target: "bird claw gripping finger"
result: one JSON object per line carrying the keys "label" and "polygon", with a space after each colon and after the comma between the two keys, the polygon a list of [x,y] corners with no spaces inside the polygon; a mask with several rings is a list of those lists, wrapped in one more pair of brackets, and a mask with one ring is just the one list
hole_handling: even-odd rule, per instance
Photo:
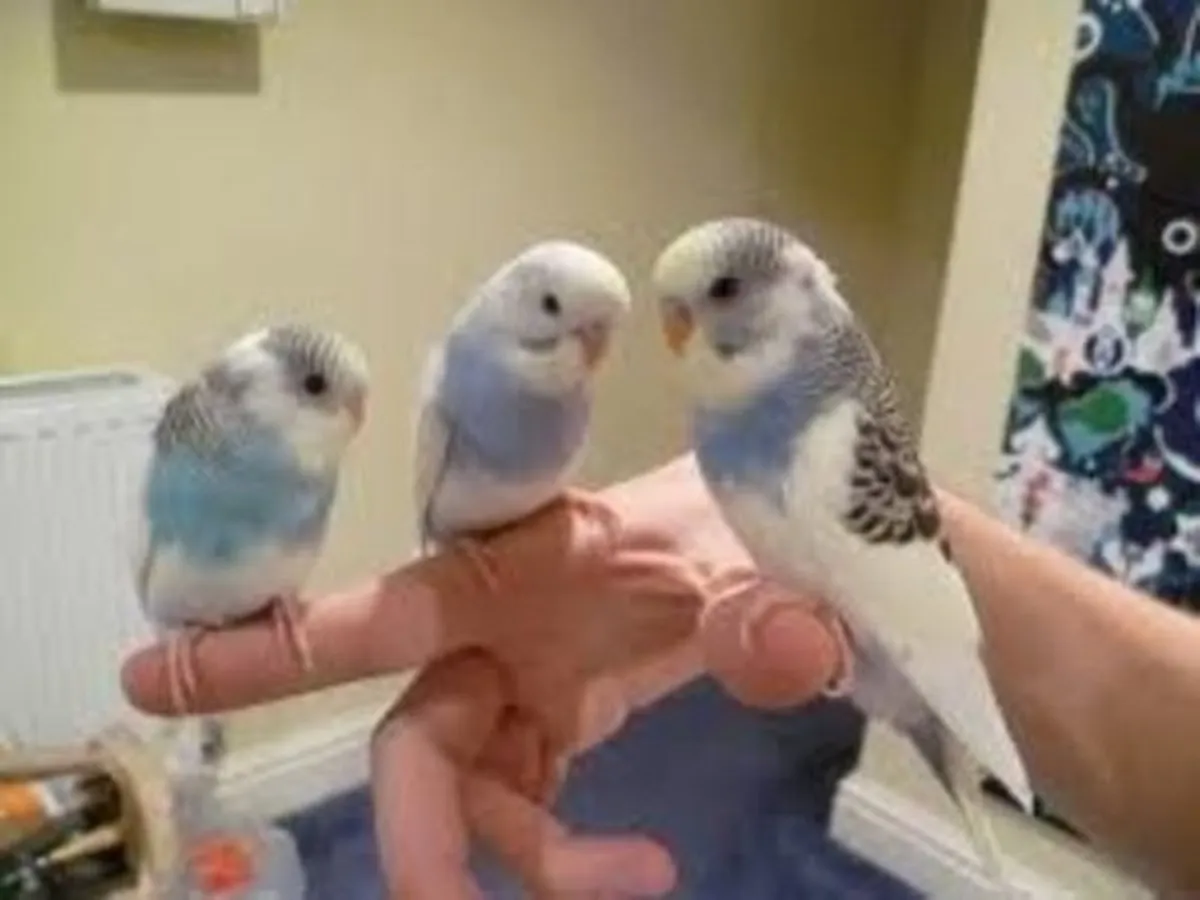
{"label": "bird claw gripping finger", "polygon": [[852,651],[849,633],[841,617],[821,604],[818,608],[818,614],[834,636],[839,650],[838,667],[830,682],[823,690],[824,696],[834,699],[849,696],[853,691],[855,680],[855,657]]}
{"label": "bird claw gripping finger", "polygon": [[739,633],[739,645],[745,652],[750,653],[754,651],[756,643],[756,635],[762,625],[765,618],[769,613],[777,608],[779,602],[777,598],[768,593],[757,593],[748,602],[748,607],[742,618]]}
{"label": "bird claw gripping finger", "polygon": [[301,602],[295,597],[279,597],[272,600],[271,615],[278,634],[294,655],[304,672],[311,672],[316,667],[311,646],[301,622]]}
{"label": "bird claw gripping finger", "polygon": [[609,544],[613,547],[619,543],[620,533],[620,522],[610,506],[591,493],[572,488],[568,488],[564,493],[563,498],[568,506],[589,516],[603,528]]}
{"label": "bird claw gripping finger", "polygon": [[187,715],[197,692],[197,678],[195,666],[195,645],[202,631],[194,627],[185,627],[181,632],[170,634],[167,643],[167,676],[172,705],[177,715]]}
{"label": "bird claw gripping finger", "polygon": [[475,570],[488,591],[495,592],[499,586],[499,578],[494,560],[491,554],[483,542],[467,537],[463,537],[455,540],[455,545],[462,553]]}

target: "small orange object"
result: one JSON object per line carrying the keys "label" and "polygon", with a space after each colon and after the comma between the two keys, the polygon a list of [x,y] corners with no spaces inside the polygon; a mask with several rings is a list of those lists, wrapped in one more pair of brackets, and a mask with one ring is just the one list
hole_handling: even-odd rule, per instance
{"label": "small orange object", "polygon": [[44,822],[47,817],[45,798],[37,792],[33,784],[26,781],[0,781],[0,819],[9,820],[17,824],[35,826]]}
{"label": "small orange object", "polygon": [[249,886],[253,882],[255,875],[254,857],[247,840],[223,835],[202,840],[190,852],[190,863],[197,887],[209,894],[217,895]]}

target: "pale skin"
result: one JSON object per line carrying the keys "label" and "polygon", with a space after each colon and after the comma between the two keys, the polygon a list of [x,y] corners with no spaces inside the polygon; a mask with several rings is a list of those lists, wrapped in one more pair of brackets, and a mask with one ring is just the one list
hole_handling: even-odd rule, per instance
{"label": "pale skin", "polygon": [[969,504],[939,491],[939,503],[955,555],[975,599],[985,634],[986,662],[1035,784],[1120,862],[1158,888],[1194,895],[1200,888],[1200,859],[1194,851],[1200,839],[1200,716],[1200,621],[1113,581],[1058,552],[1023,537]]}
{"label": "pale skin", "polygon": [[[482,897],[466,868],[468,835],[477,835],[505,859],[538,897],[661,896],[678,877],[666,849],[638,835],[599,838],[575,834],[545,811],[573,755],[607,738],[634,712],[707,670],[744,703],[774,708],[803,704],[844,674],[844,644],[816,603],[764,584],[714,506],[689,456],[597,494],[558,505],[484,543],[488,579],[456,551],[411,565],[358,588],[314,603],[302,614],[316,666],[306,674],[270,623],[253,622],[203,636],[198,647],[194,712],[229,710],[387,672],[425,667],[376,731],[372,755],[378,838],[392,898],[452,900]],[[1192,711],[1200,707],[1200,623],[1157,604],[1017,535],[960,499],[941,494],[947,531],[979,609],[998,693],[1039,790],[1132,868],[1166,886],[1200,887],[1200,864],[1191,853],[1200,831],[1200,730]],[[143,649],[126,663],[123,680],[133,703],[154,714],[172,715],[163,647]],[[749,645],[742,627],[753,618]]]}

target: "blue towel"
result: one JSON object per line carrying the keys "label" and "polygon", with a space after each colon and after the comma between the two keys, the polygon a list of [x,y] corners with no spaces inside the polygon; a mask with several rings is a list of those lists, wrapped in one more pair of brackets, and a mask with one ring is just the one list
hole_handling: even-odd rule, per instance
{"label": "blue towel", "polygon": [[[573,828],[599,833],[635,830],[660,839],[673,853],[682,874],[675,900],[780,900],[805,897],[911,900],[922,895],[835,843],[827,832],[837,785],[856,765],[865,727],[861,715],[844,703],[820,702],[798,710],[772,714],[745,709],[728,698],[712,680],[699,679],[635,717],[618,736],[576,761],[555,812]],[[310,880],[310,900],[377,900],[384,896],[373,839],[370,796],[361,789],[304,812],[284,823],[296,837]],[[515,900],[524,896],[515,882],[481,850],[472,864],[490,899]]]}

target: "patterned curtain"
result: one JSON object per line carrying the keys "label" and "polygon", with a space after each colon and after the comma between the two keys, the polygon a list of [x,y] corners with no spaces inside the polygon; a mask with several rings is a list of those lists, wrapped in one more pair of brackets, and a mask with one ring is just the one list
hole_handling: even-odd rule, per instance
{"label": "patterned curtain", "polygon": [[1000,506],[1011,523],[1172,604],[1200,611],[1200,180],[1200,0],[1086,0],[1078,23],[1075,64],[1066,103],[1027,328],[1019,350],[1018,374],[1003,442],[998,485]]}

